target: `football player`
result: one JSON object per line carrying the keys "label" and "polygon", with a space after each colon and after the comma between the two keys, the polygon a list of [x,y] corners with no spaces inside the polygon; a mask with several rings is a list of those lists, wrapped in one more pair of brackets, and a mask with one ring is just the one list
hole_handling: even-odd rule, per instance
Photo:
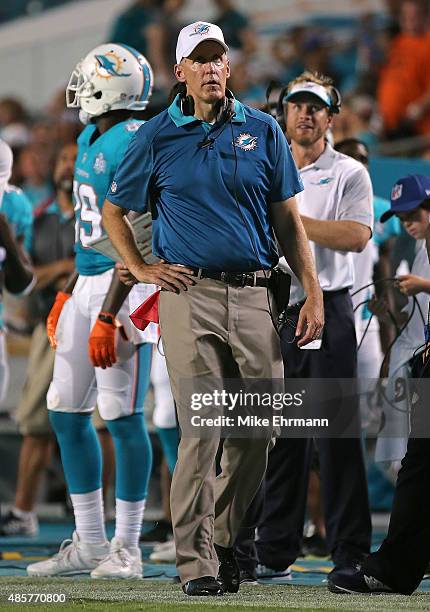
{"label": "football player", "polygon": [[30,204],[21,191],[10,186],[8,182],[12,172],[13,157],[12,152],[8,144],[0,138],[0,401],[3,401],[7,391],[9,376],[3,319],[3,304],[2,293],[4,286],[12,295],[24,296],[30,293],[35,283],[34,275],[27,256],[23,248],[23,244],[27,244],[31,240],[32,220],[32,212]]}
{"label": "football player", "polygon": [[[149,381],[151,346],[148,341],[157,341],[157,331],[150,327],[144,332],[138,332],[129,319],[130,314],[155,288],[138,284],[131,289],[121,283],[114,273],[114,262],[90,248],[90,241],[103,235],[101,207],[118,165],[141,122],[132,118],[133,112],[142,110],[148,105],[153,83],[152,70],[147,60],[132,48],[116,44],[103,44],[92,50],[74,69],[66,91],[67,107],[80,108],[80,118],[87,125],[78,139],[78,153],[75,169],[74,192],[76,223],[76,273],[66,288],[59,293],[47,321],[48,336],[56,354],[53,378],[47,397],[50,420],[60,447],[64,472],[74,511],[76,528],[71,540],[63,542],[58,553],[48,560],[29,565],[26,572],[33,576],[64,575],[79,572],[90,572],[92,578],[142,578],[141,553],[138,544],[151,465],[151,447],[143,416],[143,401]],[[101,484],[102,466],[100,447],[90,416],[96,403],[114,441],[116,465],[116,528],[114,537],[109,545],[105,532]]]}

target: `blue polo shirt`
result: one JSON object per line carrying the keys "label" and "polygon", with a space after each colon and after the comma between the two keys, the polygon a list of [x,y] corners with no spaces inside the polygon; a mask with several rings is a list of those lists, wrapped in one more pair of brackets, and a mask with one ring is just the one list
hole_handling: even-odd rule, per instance
{"label": "blue polo shirt", "polygon": [[[303,187],[284,135],[275,120],[264,113],[235,101],[235,115],[232,122],[210,125],[191,116],[184,116],[180,109],[177,97],[169,108],[141,126],[131,141],[126,154],[119,166],[107,195],[108,200],[122,208],[142,212],[150,208],[153,216],[153,253],[171,263],[176,263],[218,271],[253,271],[262,268],[268,269],[278,262],[278,252],[269,219],[269,204],[287,199],[301,191]],[[207,146],[200,146],[208,138],[214,138],[214,142]]]}

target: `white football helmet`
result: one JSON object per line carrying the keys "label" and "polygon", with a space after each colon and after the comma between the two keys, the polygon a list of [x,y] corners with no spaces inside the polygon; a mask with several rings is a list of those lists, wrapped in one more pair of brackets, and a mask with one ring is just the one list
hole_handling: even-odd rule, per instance
{"label": "white football helmet", "polygon": [[78,63],[71,75],[66,91],[66,102],[68,108],[79,108],[91,117],[96,117],[112,110],[124,109],[135,110],[144,110],[148,104],[152,91],[154,78],[150,64],[144,56],[134,49],[125,45],[109,43],[100,45],[89,52],[85,58]]}

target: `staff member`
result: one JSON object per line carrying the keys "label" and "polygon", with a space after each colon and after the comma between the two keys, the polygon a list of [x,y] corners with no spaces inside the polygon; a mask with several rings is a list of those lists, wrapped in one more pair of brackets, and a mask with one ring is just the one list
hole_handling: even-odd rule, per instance
{"label": "staff member", "polygon": [[[428,435],[428,401],[426,393],[427,385],[426,380],[421,380],[417,390],[422,399],[415,403],[412,413],[412,425],[406,453],[398,475],[388,533],[378,550],[367,557],[359,564],[333,571],[328,580],[329,591],[340,593],[400,593],[410,595],[419,585],[430,560],[430,524],[428,519],[430,510],[430,494],[428,483],[430,468],[430,441]],[[428,273],[430,226],[429,221],[430,199],[430,178],[420,175],[413,175],[398,180],[393,187],[391,198],[391,209],[382,215],[381,221],[385,222],[393,215],[397,215],[417,240],[426,238],[427,252],[422,258],[422,247],[418,247],[415,263]],[[429,345],[427,340],[424,363],[414,362],[415,377],[429,378]],[[410,281],[409,287],[403,280],[403,290],[410,295],[418,293]],[[411,275],[411,280],[421,281],[421,290],[426,287],[428,280]]]}
{"label": "staff member", "polygon": [[[292,340],[290,328],[285,326],[281,335],[282,351],[286,378],[354,378],[356,374],[356,340],[353,311],[349,289],[354,285],[352,253],[363,251],[370,237],[373,220],[371,182],[366,169],[356,160],[335,151],[326,140],[326,133],[331,126],[334,113],[339,111],[338,100],[330,79],[306,72],[288,84],[283,102],[287,134],[291,142],[292,153],[306,189],[297,197],[299,211],[311,245],[324,298],[325,325],[321,347],[316,350],[303,350]],[[301,551],[308,478],[313,443],[312,439],[279,439],[270,456],[265,482],[265,508],[257,545],[261,576],[285,575]],[[321,439],[315,440],[319,456],[327,543],[335,565],[343,565],[369,551],[371,527],[364,463],[359,439]],[[293,273],[289,312],[290,319],[299,318],[307,291]]]}
{"label": "staff member", "polygon": [[[182,28],[177,41],[175,75],[184,88],[167,110],[146,123],[135,136],[116,175],[103,208],[103,224],[132,275],[140,282],[159,284],[164,290],[160,295],[160,323],[168,369],[181,427],[190,419],[190,406],[180,393],[180,380],[192,378],[199,387],[210,378],[280,378],[283,372],[279,340],[272,325],[267,300],[267,276],[279,260],[272,229],[290,265],[302,282],[308,296],[302,310],[297,330],[301,346],[320,334],[323,322],[322,298],[306,236],[293,197],[303,188],[281,130],[270,116],[239,103],[225,87],[230,71],[226,45],[220,27],[199,21]],[[177,567],[184,590],[189,595],[217,595],[226,590],[236,592],[239,587],[239,571],[231,548],[241,520],[262,479],[266,468],[268,440],[227,439],[224,445],[221,475],[215,480],[215,458],[219,440],[215,433],[209,440],[182,436],[171,491],[172,516],[177,554]],[[124,219],[127,210],[144,211],[150,200],[153,212],[153,250],[162,263],[145,265]]]}

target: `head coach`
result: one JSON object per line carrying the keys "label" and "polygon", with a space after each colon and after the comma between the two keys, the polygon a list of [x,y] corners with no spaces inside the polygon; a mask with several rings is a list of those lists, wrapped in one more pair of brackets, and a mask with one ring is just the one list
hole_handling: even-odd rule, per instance
{"label": "head coach", "polygon": [[[177,41],[175,75],[184,88],[167,109],[141,127],[133,140],[113,182],[103,209],[103,225],[130,272],[141,282],[161,285],[159,310],[161,330],[168,369],[180,425],[190,419],[190,404],[180,396],[180,381],[192,378],[198,385],[205,377],[230,378],[280,378],[283,374],[279,339],[272,324],[267,295],[268,276],[278,260],[275,234],[286,258],[308,292],[297,331],[302,345],[320,334],[323,322],[322,297],[304,229],[296,209],[294,197],[303,188],[282,131],[270,116],[241,104],[225,87],[230,71],[225,41],[219,26],[199,21],[182,29]],[[239,587],[238,571],[231,548],[244,514],[260,484],[266,467],[268,439],[229,439],[224,443],[220,476],[215,479],[215,458],[219,440],[216,435],[209,439],[182,436],[172,484],[171,502],[178,570],[185,593],[192,595],[218,595],[225,591],[236,592]],[[146,265],[137,250],[124,216],[129,210],[144,211],[149,201],[153,215],[153,251],[162,261],[157,265]]]}
{"label": "head coach", "polygon": [[[291,142],[292,153],[305,188],[297,197],[298,208],[309,239],[324,297],[325,325],[321,342],[313,344],[313,350],[304,350],[292,341],[290,328],[286,325],[281,332],[281,342],[286,378],[355,378],[357,350],[352,302],[349,291],[354,281],[352,253],[362,251],[370,238],[373,221],[372,190],[370,179],[365,167],[355,160],[334,150],[327,140],[327,133],[340,106],[340,98],[330,79],[308,72],[289,83],[281,94],[280,105],[286,127],[286,136]],[[313,439],[279,439],[270,455],[266,478],[264,519],[259,526],[259,539],[256,543],[259,561],[267,576],[282,575],[300,554],[301,548],[310,461],[313,449]],[[337,566],[345,566],[369,552],[371,529],[366,478],[360,439],[337,438],[319,438],[315,442],[318,451],[327,542],[332,558]],[[306,291],[293,273],[288,318],[299,318]],[[332,405],[333,410],[340,410],[341,404]]]}

